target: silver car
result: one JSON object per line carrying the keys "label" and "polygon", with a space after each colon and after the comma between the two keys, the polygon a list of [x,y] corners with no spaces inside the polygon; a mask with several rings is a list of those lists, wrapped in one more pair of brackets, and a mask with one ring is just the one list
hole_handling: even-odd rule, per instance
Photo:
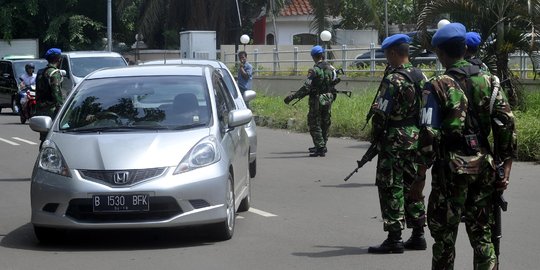
{"label": "silver car", "polygon": [[[231,72],[223,62],[216,60],[188,59],[169,59],[165,60],[154,60],[142,63],[145,65],[166,64],[175,65],[181,64],[186,65],[209,65],[222,72],[225,83],[237,105],[242,108],[247,108],[246,102],[248,103],[256,97],[255,91],[249,90],[242,95],[236,82]],[[250,175],[253,179],[256,175],[257,163],[256,157],[257,149],[257,137],[255,120],[253,119],[250,123],[245,126],[250,142]]]}
{"label": "silver car", "polygon": [[174,227],[192,225],[209,225],[210,231],[217,240],[227,240],[233,236],[236,211],[247,211],[250,206],[249,139],[243,126],[252,120],[250,109],[238,108],[226,87],[221,73],[209,66],[169,66],[140,66],[99,70],[86,77],[72,92],[54,120],[46,116],[30,118],[30,127],[35,131],[48,133],[33,170],[31,185],[32,222],[37,239],[44,242],[53,241],[62,236],[64,229],[101,229]]}

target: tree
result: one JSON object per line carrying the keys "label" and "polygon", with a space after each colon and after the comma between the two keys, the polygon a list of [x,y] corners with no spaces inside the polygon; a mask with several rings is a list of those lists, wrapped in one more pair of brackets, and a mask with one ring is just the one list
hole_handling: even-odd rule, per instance
{"label": "tree", "polygon": [[[534,39],[538,36],[538,32],[540,20],[535,15],[540,9],[540,0],[437,0],[425,5],[418,19],[418,28],[426,33],[427,28],[432,28],[438,21],[448,15],[450,20],[463,23],[469,31],[476,31],[480,33],[483,39],[483,44],[481,44],[482,59],[490,67],[491,71],[499,76],[513,106],[519,103],[516,90],[519,86],[508,65],[510,52],[523,51],[532,56],[534,51],[538,50],[538,44]],[[430,49],[429,39],[424,39],[424,45]]]}
{"label": "tree", "polygon": [[[102,23],[87,15],[97,10],[95,2],[72,0],[68,1],[62,0],[4,0],[0,6],[0,24],[3,26],[0,29],[0,36],[4,39],[9,40],[17,38],[39,38],[42,49],[54,46],[67,50],[95,48],[95,43],[104,28]],[[105,5],[103,0],[101,0],[103,8],[105,10]]]}
{"label": "tree", "polygon": [[235,33],[239,31],[239,26],[236,5],[236,0],[223,0],[219,1],[207,0],[139,0],[134,2],[133,0],[119,0],[115,2],[119,16],[125,9],[132,8],[135,4],[137,11],[135,27],[137,32],[141,33],[147,37],[147,43],[151,46],[162,48],[165,47],[165,36],[170,35],[169,33],[190,30],[216,30],[218,43],[229,42],[233,41],[237,38]]}

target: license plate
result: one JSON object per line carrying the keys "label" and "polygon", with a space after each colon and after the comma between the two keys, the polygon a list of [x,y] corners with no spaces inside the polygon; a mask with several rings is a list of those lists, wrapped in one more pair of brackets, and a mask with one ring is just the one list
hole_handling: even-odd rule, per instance
{"label": "license plate", "polygon": [[112,194],[108,195],[92,195],[93,211],[96,212],[116,212],[139,211],[149,211],[149,194]]}

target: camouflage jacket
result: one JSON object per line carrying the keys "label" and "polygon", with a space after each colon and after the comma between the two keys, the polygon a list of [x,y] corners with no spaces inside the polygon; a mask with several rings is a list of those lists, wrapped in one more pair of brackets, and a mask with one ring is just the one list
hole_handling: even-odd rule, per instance
{"label": "camouflage jacket", "polygon": [[[54,112],[63,105],[64,99],[61,90],[62,77],[58,68],[48,63],[43,75],[45,80],[47,78],[50,86],[50,93],[42,93],[43,89],[36,89],[36,101],[38,109],[42,114],[53,116]],[[39,85],[39,82],[36,83]]]}
{"label": "camouflage jacket", "polygon": [[334,76],[335,70],[328,62],[322,60],[315,64],[313,68],[308,71],[308,75],[306,79],[302,88],[295,93],[295,98],[302,98],[308,95],[312,98],[317,99],[320,94],[328,93],[330,90],[330,86]]}
{"label": "camouflage jacket", "polygon": [[[413,66],[409,62],[394,69],[390,70],[384,78],[380,86],[379,93],[376,99],[376,103],[373,107],[372,130],[372,142],[381,142],[384,147],[390,150],[416,150],[419,130],[417,125],[419,113],[420,104],[419,90],[416,89],[414,83],[410,81],[402,74],[396,72],[395,70],[404,69],[410,72]],[[419,87],[422,87],[426,80],[426,76],[422,74],[423,80],[419,83]],[[382,140],[380,136],[385,136]]]}
{"label": "camouflage jacket", "polygon": [[[495,166],[492,153],[496,153],[501,161],[516,157],[517,151],[517,144],[514,121],[515,121],[507,99],[502,89],[493,96],[492,85],[492,76],[482,71],[476,75],[470,77],[470,96],[472,100],[468,100],[467,95],[458,82],[464,78],[457,77],[457,81],[449,75],[447,70],[444,75],[436,76],[426,83],[423,91],[421,115],[421,126],[419,144],[422,164],[430,166],[435,158],[454,160],[457,155],[464,156],[471,156],[461,150],[467,148],[465,137],[467,130],[471,128],[466,120],[468,113],[477,119],[478,127],[485,140],[492,134],[494,139],[492,143],[494,149],[490,152],[490,145],[480,145],[482,149],[475,155],[475,160],[486,160],[488,165]],[[472,65],[464,59],[454,63],[452,67],[460,68]],[[468,106],[474,106],[471,111]],[[479,141],[484,140],[479,137]]]}

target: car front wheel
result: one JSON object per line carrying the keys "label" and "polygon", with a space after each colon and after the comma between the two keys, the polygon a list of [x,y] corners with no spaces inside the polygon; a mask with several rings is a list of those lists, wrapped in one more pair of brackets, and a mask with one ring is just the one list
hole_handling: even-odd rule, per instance
{"label": "car front wheel", "polygon": [[229,176],[226,193],[226,219],[220,223],[214,224],[211,227],[212,238],[218,241],[223,241],[231,239],[234,233],[235,223],[235,214],[236,216],[235,207],[235,198],[233,186],[233,179],[231,174],[229,172]]}

